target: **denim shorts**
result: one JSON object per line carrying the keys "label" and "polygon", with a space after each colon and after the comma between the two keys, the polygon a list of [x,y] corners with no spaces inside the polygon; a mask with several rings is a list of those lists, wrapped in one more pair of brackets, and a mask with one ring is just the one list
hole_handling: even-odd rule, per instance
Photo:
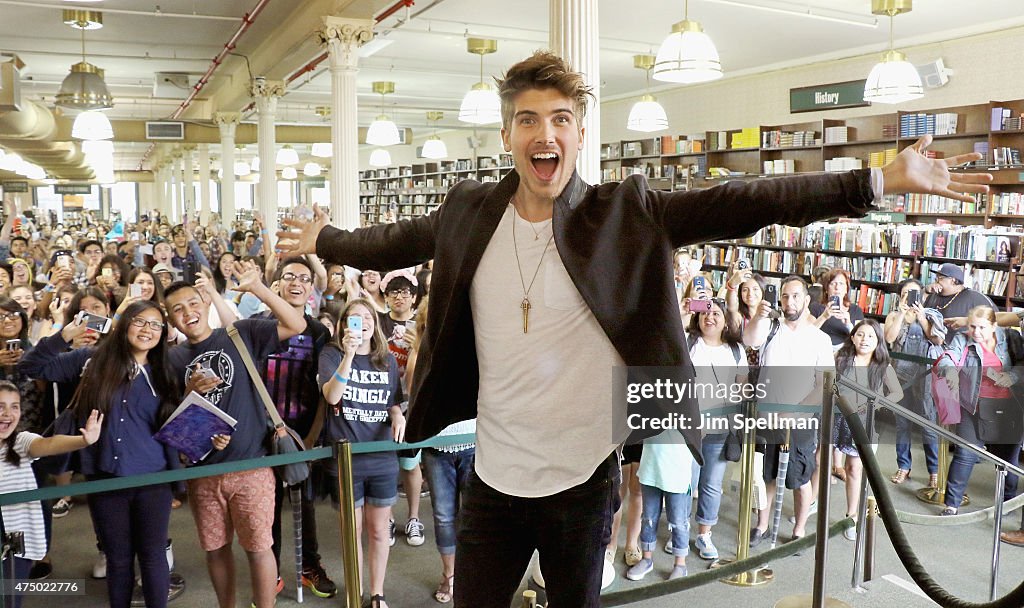
{"label": "denim shorts", "polygon": [[[354,501],[356,509],[362,507],[364,503],[377,507],[388,507],[394,505],[397,501],[398,470],[396,469],[387,473],[367,476],[354,475],[353,479]],[[340,505],[337,478],[330,484],[332,501],[335,508]]]}

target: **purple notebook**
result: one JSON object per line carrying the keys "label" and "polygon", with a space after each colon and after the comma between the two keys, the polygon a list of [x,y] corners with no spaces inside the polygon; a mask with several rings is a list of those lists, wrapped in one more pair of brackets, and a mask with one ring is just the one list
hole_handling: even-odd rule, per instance
{"label": "purple notebook", "polygon": [[211,437],[219,434],[232,435],[237,421],[195,392],[190,392],[155,435],[155,439],[180,451],[193,463],[200,461],[213,449]]}

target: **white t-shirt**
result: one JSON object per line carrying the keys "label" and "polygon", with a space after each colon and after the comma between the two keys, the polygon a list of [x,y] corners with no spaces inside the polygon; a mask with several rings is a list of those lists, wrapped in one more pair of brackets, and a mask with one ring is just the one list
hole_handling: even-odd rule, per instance
{"label": "white t-shirt", "polygon": [[[574,285],[560,259],[548,221],[530,225],[509,206],[488,244],[472,282],[470,296],[480,374],[477,427],[476,472],[485,483],[505,494],[522,497],[547,497],[585,482],[626,437],[613,438],[613,410],[612,387],[613,367],[625,365]],[[524,294],[519,271],[527,288],[537,274],[529,293],[528,333],[524,333],[521,304]],[[518,264],[512,239],[514,222],[518,249]]]}
{"label": "white t-shirt", "polygon": [[[5,531],[10,532],[20,531],[24,533],[25,553],[22,557],[31,560],[40,560],[46,555],[46,542],[42,508],[40,501],[33,501],[24,503],[3,506],[1,509]],[[31,465],[32,460],[28,455],[29,448],[34,441],[42,437],[37,434],[23,431],[18,433],[14,446],[15,452],[21,456],[20,463],[17,467],[6,461],[7,449],[6,442],[0,442],[0,493],[7,493],[37,489],[36,479]]]}
{"label": "white t-shirt", "polygon": [[791,329],[786,322],[782,322],[776,334],[770,342],[762,348],[762,370],[758,383],[764,383],[765,397],[759,402],[773,404],[798,404],[805,399],[814,387],[817,373],[834,368],[833,352],[830,337],[806,320],[801,320],[795,329]]}
{"label": "white t-shirt", "polygon": [[[695,382],[703,384],[727,385],[734,386],[732,390],[737,391],[739,387],[735,387],[737,374],[745,377],[749,370],[744,349],[741,345],[737,347],[738,357],[738,363],[731,347],[725,343],[718,346],[707,346],[702,337],[698,337],[694,342],[690,352],[691,360],[695,369]],[[705,392],[698,392],[698,406],[702,413],[708,410],[741,403],[741,401],[728,402]],[[701,435],[707,435],[708,431],[704,430]],[[718,434],[725,431],[712,431]]]}

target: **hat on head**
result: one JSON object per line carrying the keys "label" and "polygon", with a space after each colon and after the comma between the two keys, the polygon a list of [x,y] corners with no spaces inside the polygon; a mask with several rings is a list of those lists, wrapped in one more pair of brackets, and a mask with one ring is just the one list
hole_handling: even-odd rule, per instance
{"label": "hat on head", "polygon": [[389,272],[380,280],[380,287],[381,291],[386,294],[388,290],[388,286],[395,278],[402,278],[408,281],[412,287],[418,287],[418,282],[415,276],[410,269],[400,269]]}
{"label": "hat on head", "polygon": [[957,280],[960,284],[964,284],[964,272],[962,268],[954,263],[946,262],[933,271],[937,275],[948,277]]}
{"label": "hat on head", "polygon": [[162,263],[157,263],[153,268],[153,274],[155,274],[163,272],[167,272],[173,274],[174,270],[166,264]]}

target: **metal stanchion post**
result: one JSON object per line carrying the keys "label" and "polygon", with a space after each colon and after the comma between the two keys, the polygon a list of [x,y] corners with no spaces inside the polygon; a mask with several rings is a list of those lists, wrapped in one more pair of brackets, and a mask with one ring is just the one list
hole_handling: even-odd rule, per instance
{"label": "metal stanchion post", "polygon": [[537,601],[536,592],[532,590],[525,590],[523,594],[522,608],[537,608]]}
{"label": "metal stanchion post", "polygon": [[[784,597],[775,604],[775,608],[850,608],[849,604],[837,599],[825,596],[825,579],[827,571],[828,539],[828,516],[830,504],[830,484],[827,478],[819,481],[818,504],[818,513],[816,529],[815,566],[813,580],[813,591],[811,595],[803,594]],[[835,374],[831,371],[825,371],[824,378],[823,403],[821,420],[818,474],[831,474],[831,441],[833,425],[833,399],[835,395]]]}
{"label": "metal stanchion post", "polygon": [[[949,442],[945,437],[939,439],[939,446],[938,457],[939,463],[936,488],[923,488],[917,491],[917,498],[923,502],[936,505],[943,505],[947,483],[950,458]],[[970,504],[970,498],[965,492],[960,506],[965,506]]]}
{"label": "metal stanchion post", "polygon": [[873,575],[876,524],[878,520],[878,511],[875,497],[871,496],[867,498],[867,512],[863,534],[865,538],[865,550],[864,554],[863,581],[872,581]]}
{"label": "metal stanchion post", "polygon": [[[866,474],[862,471],[859,493],[860,497],[857,516],[857,534],[855,544],[855,553],[851,586],[854,590],[860,590],[864,577],[862,568],[865,550],[864,528],[868,506],[867,504],[869,488]],[[875,409],[875,399],[869,399],[867,406],[866,432],[869,438],[873,438]]]}
{"label": "metal stanchion post", "polygon": [[[741,561],[749,557],[749,546],[751,527],[751,507],[755,462],[755,448],[756,429],[745,427],[742,439],[741,452],[741,471],[736,561]],[[720,582],[736,586],[758,586],[773,581],[773,571],[765,567],[756,567],[754,569],[721,579]],[[747,420],[757,418],[756,401],[747,401],[745,415]],[[735,560],[719,559],[711,564],[711,569],[730,563]]]}
{"label": "metal stanchion post", "polygon": [[334,443],[334,454],[337,465],[340,503],[339,512],[341,543],[344,571],[346,608],[361,608],[361,595],[357,543],[354,498],[354,492],[352,484],[352,458],[351,443],[345,439]]}
{"label": "metal stanchion post", "polygon": [[990,593],[990,601],[995,601],[997,596],[997,586],[1000,551],[1000,534],[1002,521],[1005,483],[1007,472],[1005,466],[1000,464],[996,466],[996,476],[994,504],[994,535],[991,568]]}

